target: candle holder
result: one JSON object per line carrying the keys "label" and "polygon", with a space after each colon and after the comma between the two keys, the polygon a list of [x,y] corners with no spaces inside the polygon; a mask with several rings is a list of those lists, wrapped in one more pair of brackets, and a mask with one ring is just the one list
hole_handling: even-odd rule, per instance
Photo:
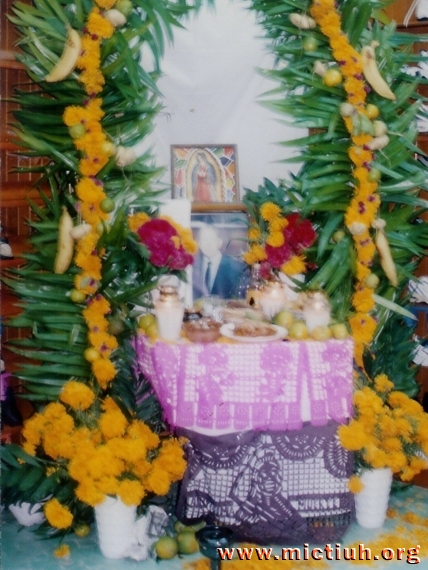
{"label": "candle holder", "polygon": [[330,303],[326,295],[321,291],[307,293],[307,298],[303,310],[305,322],[310,332],[312,332],[315,328],[328,325],[330,321],[331,309]]}
{"label": "candle holder", "polygon": [[171,285],[164,285],[159,288],[159,296],[155,303],[155,314],[160,338],[171,341],[177,341],[180,339],[184,313],[184,305],[178,294],[178,288]]}
{"label": "candle holder", "polygon": [[221,559],[218,552],[219,548],[227,548],[231,543],[233,535],[233,532],[228,528],[216,525],[207,525],[195,533],[195,535],[200,546],[200,550],[202,554],[211,560],[211,570],[220,570]]}
{"label": "candle holder", "polygon": [[284,287],[281,281],[277,280],[269,280],[263,287],[260,292],[259,299],[260,306],[264,315],[267,319],[272,320],[277,313],[283,308],[287,300],[287,295]]}

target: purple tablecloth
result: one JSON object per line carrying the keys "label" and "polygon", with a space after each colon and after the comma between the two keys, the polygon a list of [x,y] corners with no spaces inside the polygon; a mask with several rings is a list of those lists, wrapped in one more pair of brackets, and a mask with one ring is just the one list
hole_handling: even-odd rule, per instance
{"label": "purple tablecloth", "polygon": [[143,335],[139,335],[136,340],[139,368],[150,380],[164,410],[167,422],[173,427],[180,427],[211,434],[247,430],[275,430],[279,431],[300,429],[306,420],[315,426],[325,425],[330,419],[342,423],[351,415],[353,354],[353,343],[352,339],[342,340],[291,342],[278,341],[267,343],[222,343],[198,344],[183,342],[172,344],[160,341],[152,343]]}

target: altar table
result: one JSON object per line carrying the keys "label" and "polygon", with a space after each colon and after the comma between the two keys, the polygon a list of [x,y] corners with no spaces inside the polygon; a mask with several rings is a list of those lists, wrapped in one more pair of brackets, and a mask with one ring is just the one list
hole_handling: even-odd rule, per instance
{"label": "altar table", "polygon": [[327,341],[236,343],[219,342],[207,344],[152,342],[140,334],[136,340],[139,369],[150,380],[163,408],[166,420],[176,433],[187,437],[188,467],[182,483],[178,506],[178,516],[184,523],[202,519],[222,524],[232,529],[238,539],[277,544],[299,540],[335,540],[345,532],[353,517],[353,498],[346,486],[353,467],[352,455],[341,447],[336,434],[338,425],[350,418],[352,407],[353,339]]}

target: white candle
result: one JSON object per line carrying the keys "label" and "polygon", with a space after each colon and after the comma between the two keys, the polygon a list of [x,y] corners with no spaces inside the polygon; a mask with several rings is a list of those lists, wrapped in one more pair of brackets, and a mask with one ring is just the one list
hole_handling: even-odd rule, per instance
{"label": "white candle", "polygon": [[264,315],[270,320],[282,309],[286,301],[286,293],[282,285],[279,281],[273,281],[266,284],[261,291],[260,296],[260,306]]}
{"label": "white candle", "polygon": [[303,310],[305,322],[310,332],[312,332],[315,328],[328,325],[330,321],[331,310],[329,302],[323,293],[317,293],[319,292],[313,294],[306,302]]}
{"label": "white candle", "polygon": [[159,337],[165,340],[174,341],[179,341],[181,334],[181,330],[184,313],[184,306],[178,295],[177,288],[170,286],[161,286],[159,297],[155,303],[155,314],[158,327]]}

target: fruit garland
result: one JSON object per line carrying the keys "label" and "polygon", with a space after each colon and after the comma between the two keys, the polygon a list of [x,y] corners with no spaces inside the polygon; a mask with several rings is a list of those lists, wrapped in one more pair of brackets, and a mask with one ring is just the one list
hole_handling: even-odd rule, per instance
{"label": "fruit garland", "polygon": [[377,283],[376,277],[371,271],[377,246],[371,236],[370,229],[376,226],[384,238],[380,222],[376,219],[380,205],[380,198],[377,192],[378,186],[371,164],[374,154],[372,148],[375,137],[361,129],[355,129],[356,118],[361,122],[371,120],[370,111],[377,110],[374,106],[366,105],[366,96],[370,89],[364,79],[363,57],[350,44],[346,35],[341,29],[341,19],[333,0],[313,0],[310,9],[311,15],[329,41],[334,56],[339,65],[344,78],[344,86],[347,96],[347,107],[342,107],[342,115],[352,142],[348,152],[350,159],[354,165],[353,176],[356,180],[353,198],[345,214],[345,225],[353,236],[357,257],[356,281],[352,304],[356,312],[348,321],[355,341],[355,357],[358,365],[362,366],[363,347],[372,341],[377,324],[376,320],[370,313],[374,308],[373,288]]}
{"label": "fruit garland", "polygon": [[75,147],[83,154],[79,164],[80,177],[75,189],[79,201],[75,206],[84,223],[81,225],[82,235],[77,241],[75,263],[81,270],[75,278],[75,297],[78,302],[87,301],[83,314],[89,330],[88,340],[90,346],[85,352],[85,358],[91,363],[92,371],[101,388],[105,389],[116,375],[116,370],[110,359],[111,353],[118,345],[116,338],[108,332],[108,321],[106,316],[111,310],[108,300],[97,292],[101,278],[103,250],[98,250],[97,245],[103,223],[109,219],[108,200],[103,188],[103,182],[95,177],[106,164],[114,152],[114,146],[109,140],[101,125],[101,120],[104,114],[102,107],[103,99],[97,96],[102,90],[105,79],[100,69],[101,61],[101,42],[114,34],[114,25],[106,19],[100,9],[109,10],[117,0],[95,0],[97,6],[93,8],[88,17],[81,41],[82,50],[75,66],[81,70],[78,80],[83,84],[87,97],[81,106],[70,106],[65,109],[63,118],[70,131]]}

